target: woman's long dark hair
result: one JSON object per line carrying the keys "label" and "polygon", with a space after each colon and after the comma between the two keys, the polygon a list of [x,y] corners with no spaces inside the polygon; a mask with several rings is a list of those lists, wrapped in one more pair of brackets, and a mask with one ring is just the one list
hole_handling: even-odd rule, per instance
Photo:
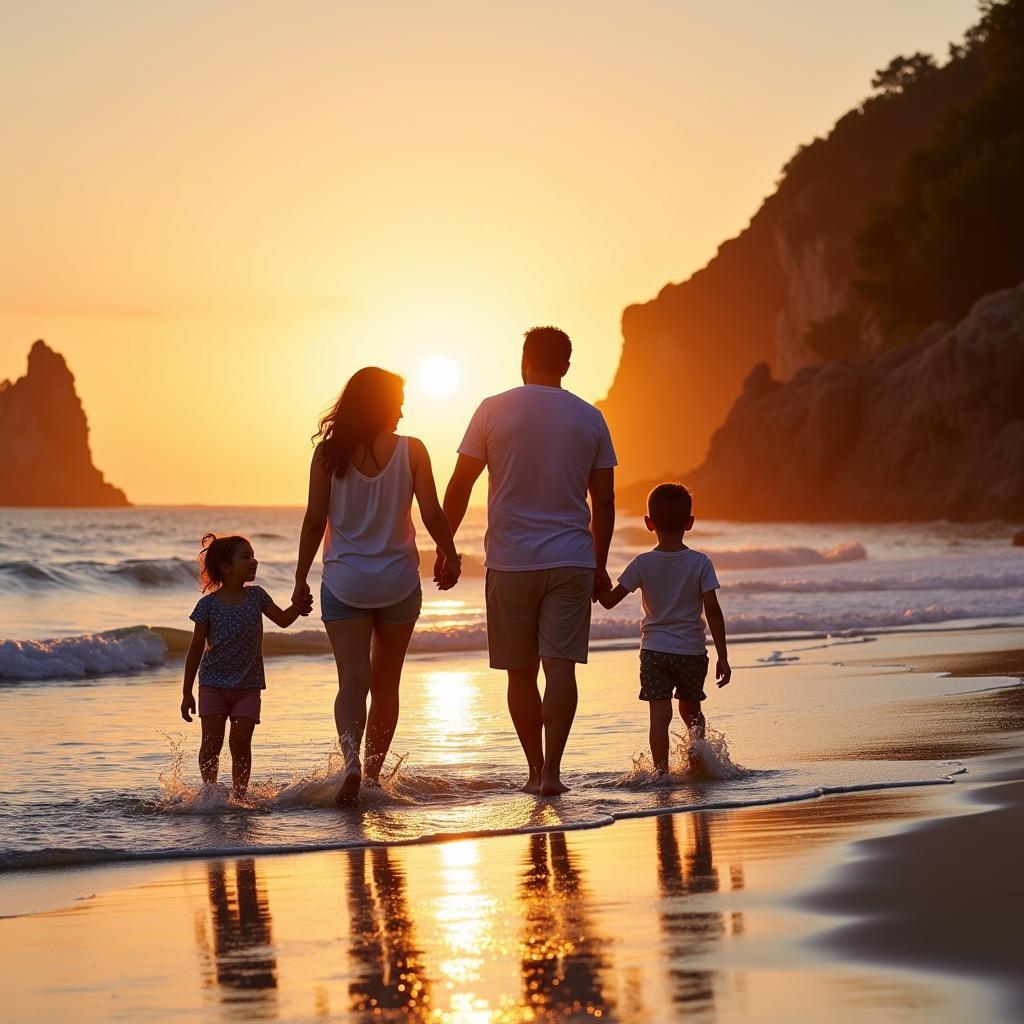
{"label": "woman's long dark hair", "polygon": [[368,450],[377,436],[392,429],[400,415],[404,394],[404,378],[377,367],[365,367],[354,374],[345,386],[333,407],[320,418],[318,432],[312,438],[318,443],[317,452],[323,466],[328,473],[340,478],[346,473],[355,449],[364,444]]}

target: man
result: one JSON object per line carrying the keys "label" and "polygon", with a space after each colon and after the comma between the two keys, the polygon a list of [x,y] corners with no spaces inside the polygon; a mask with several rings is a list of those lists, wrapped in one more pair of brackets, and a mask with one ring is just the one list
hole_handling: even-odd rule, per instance
{"label": "man", "polygon": [[[591,604],[595,594],[610,587],[606,564],[614,523],[614,452],[607,426],[600,411],[560,386],[570,364],[571,343],[564,331],[544,326],[526,332],[522,360],[523,386],[483,400],[470,421],[443,504],[454,534],[462,523],[474,484],[486,466],[488,470],[488,523],[485,541],[487,633],[491,667],[508,672],[508,707],[529,766],[525,791],[553,796],[568,790],[560,778],[561,760],[577,707],[576,664],[587,662]],[[542,664],[546,683],[542,701],[538,686],[538,673]],[[439,578],[445,562],[439,553],[434,578]]]}

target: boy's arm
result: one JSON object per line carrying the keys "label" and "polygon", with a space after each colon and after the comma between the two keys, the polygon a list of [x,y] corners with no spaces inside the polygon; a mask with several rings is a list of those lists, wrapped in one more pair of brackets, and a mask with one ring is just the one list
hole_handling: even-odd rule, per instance
{"label": "boy's arm", "polygon": [[602,590],[597,593],[596,598],[604,608],[609,609],[613,608],[629,595],[630,591],[626,590],[620,583],[614,589]]}
{"label": "boy's arm", "polygon": [[715,645],[717,654],[717,662],[715,674],[718,686],[722,687],[728,684],[731,678],[731,668],[729,664],[725,629],[724,616],[718,601],[716,590],[710,590],[702,595],[703,604],[705,617]]}
{"label": "boy's arm", "polygon": [[187,722],[192,722],[191,714],[196,713],[196,704],[193,692],[195,677],[205,648],[208,631],[208,626],[196,622],[192,639],[186,655],[185,661],[183,687],[183,696],[180,709],[182,718]]}

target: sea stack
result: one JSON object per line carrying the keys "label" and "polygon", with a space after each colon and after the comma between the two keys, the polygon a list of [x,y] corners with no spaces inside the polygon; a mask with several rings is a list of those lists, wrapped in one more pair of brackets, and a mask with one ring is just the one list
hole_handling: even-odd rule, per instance
{"label": "sea stack", "polygon": [[124,492],[107,482],[93,463],[88,441],[88,422],[75,388],[74,378],[63,357],[38,339],[29,351],[27,375],[14,382],[0,381],[0,506],[122,507],[130,504]]}

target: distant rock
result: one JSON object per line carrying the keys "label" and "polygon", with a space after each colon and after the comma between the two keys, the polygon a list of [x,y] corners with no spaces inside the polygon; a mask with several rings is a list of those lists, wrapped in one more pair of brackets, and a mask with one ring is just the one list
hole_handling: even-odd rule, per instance
{"label": "distant rock", "polygon": [[126,506],[130,504],[123,491],[106,482],[102,474],[93,464],[88,442],[88,423],[74,384],[74,379],[63,357],[40,340],[35,342],[28,355],[28,374],[14,382],[0,381],[0,506],[59,506],[63,507]]}
{"label": "distant rock", "polygon": [[[775,377],[786,380],[804,366],[821,363],[824,357],[807,346],[808,329],[842,315],[852,296],[852,281],[857,272],[851,240],[867,209],[891,196],[908,153],[925,142],[948,109],[974,92],[982,81],[981,61],[968,52],[899,93],[873,97],[839,119],[827,136],[799,148],[771,194],[738,236],[725,242],[706,266],[681,283],[667,284],[652,300],[626,308],[622,316],[623,349],[616,375],[606,399],[598,404],[609,422],[620,463],[617,476],[624,483],[645,479],[670,467],[695,466],[706,456],[710,437],[737,398],[749,369],[758,362],[768,363]],[[871,318],[863,316],[847,330],[854,336],[858,355],[871,355],[878,351],[879,339]]]}
{"label": "distant rock", "polygon": [[[1024,284],[984,297],[955,328],[932,327],[913,344],[862,362],[843,362],[802,369],[786,384],[772,379],[766,366],[756,366],[723,425],[713,436],[706,461],[697,470],[679,475],[695,491],[695,511],[698,516],[750,520],[833,520],[886,521],[946,518],[960,521],[999,518],[1024,521]],[[621,493],[625,504],[639,510],[650,481]]]}
{"label": "distant rock", "polygon": [[1018,530],[1013,534],[1012,541],[1012,546],[1024,547],[1024,530]]}

